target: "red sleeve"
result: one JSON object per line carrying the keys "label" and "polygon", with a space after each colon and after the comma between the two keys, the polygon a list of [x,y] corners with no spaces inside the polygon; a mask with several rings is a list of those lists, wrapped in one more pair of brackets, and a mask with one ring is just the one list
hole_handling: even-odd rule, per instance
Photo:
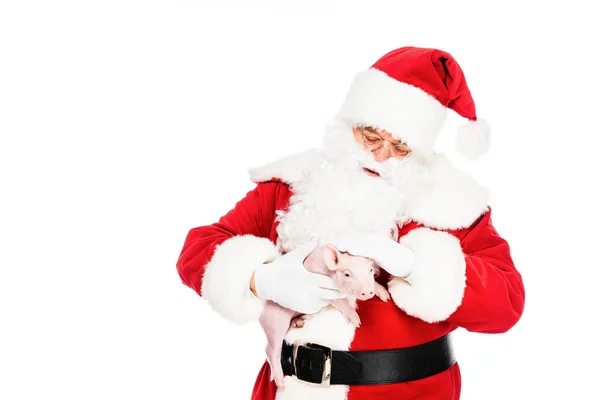
{"label": "red sleeve", "polygon": [[512,259],[508,242],[500,236],[492,224],[490,210],[468,229],[463,230],[458,233],[466,262],[466,284],[462,302],[455,312],[449,317],[448,321],[473,332],[500,333],[507,331],[519,321],[524,309],[525,294],[522,277],[515,267]]}
{"label": "red sleeve", "polygon": [[391,295],[397,305],[410,315],[432,322],[446,321],[474,332],[498,333],[506,331],[516,324],[523,312],[525,295],[522,279],[512,260],[508,243],[497,232],[491,222],[491,210],[489,210],[478,218],[470,227],[455,231],[435,230],[423,227],[411,227],[410,231],[400,238],[400,242],[413,249],[415,257],[415,267],[409,278],[411,285],[398,278],[392,278],[388,284]]}
{"label": "red sleeve", "polygon": [[256,188],[252,190],[216,223],[191,229],[185,239],[176,267],[182,282],[207,300],[211,307],[225,318],[241,323],[257,318],[262,310],[263,302],[252,295],[249,289],[249,281],[253,271],[256,266],[277,256],[278,252],[269,237],[275,216],[277,198],[282,183],[272,182],[258,183]]}

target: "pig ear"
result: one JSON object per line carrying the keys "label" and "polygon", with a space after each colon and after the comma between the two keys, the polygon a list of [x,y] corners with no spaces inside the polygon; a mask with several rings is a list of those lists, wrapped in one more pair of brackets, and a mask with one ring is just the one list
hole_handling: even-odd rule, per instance
{"label": "pig ear", "polygon": [[339,260],[340,252],[334,247],[329,245],[325,245],[323,249],[324,253],[323,254],[325,264],[330,271],[333,271],[337,269]]}
{"label": "pig ear", "polygon": [[372,262],[372,266],[374,270],[374,277],[378,277],[380,275],[381,271],[381,267],[374,261]]}

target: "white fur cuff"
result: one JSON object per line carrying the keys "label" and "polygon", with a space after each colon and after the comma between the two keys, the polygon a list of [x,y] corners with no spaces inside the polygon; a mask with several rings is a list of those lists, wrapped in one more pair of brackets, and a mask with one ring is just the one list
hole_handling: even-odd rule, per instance
{"label": "white fur cuff", "polygon": [[400,242],[411,248],[414,252],[415,266],[413,271],[406,280],[410,285],[399,278],[392,278],[388,284],[389,291],[396,305],[410,315],[432,323],[445,320],[455,311],[462,302],[466,283],[466,262],[459,240],[446,232],[436,231],[426,228],[417,228],[401,238]]}
{"label": "white fur cuff", "polygon": [[238,324],[242,324],[259,319],[264,307],[265,301],[253,295],[249,288],[249,284],[252,274],[256,267],[266,261],[274,259],[280,255],[275,246],[269,239],[257,237],[252,235],[240,235],[228,239],[217,246],[211,260],[207,265],[204,273],[201,291],[203,297],[214,310],[224,318]]}

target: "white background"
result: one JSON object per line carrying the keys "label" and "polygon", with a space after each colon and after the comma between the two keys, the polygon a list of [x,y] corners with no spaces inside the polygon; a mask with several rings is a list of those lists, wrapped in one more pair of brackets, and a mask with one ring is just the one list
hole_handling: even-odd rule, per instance
{"label": "white background", "polygon": [[489,120],[494,133],[492,151],[478,163],[465,162],[450,151],[453,130],[463,121],[452,113],[439,147],[492,191],[493,220],[500,234],[509,240],[516,265],[523,275],[527,296],[525,312],[517,327],[502,336],[457,332],[457,350],[463,374],[463,399],[593,398],[599,354],[595,332],[590,326],[598,314],[598,122],[598,22],[589,2],[494,2],[306,1],[302,2],[148,1],[3,1],[0,5],[0,399],[247,399],[264,358],[264,338],[258,324],[238,327],[219,318],[196,293],[182,284],[174,266],[189,228],[214,222],[252,188],[245,169],[320,143],[323,128],[337,110],[353,75],[393,48],[409,45],[440,48],[453,54],[465,72],[480,117]]}

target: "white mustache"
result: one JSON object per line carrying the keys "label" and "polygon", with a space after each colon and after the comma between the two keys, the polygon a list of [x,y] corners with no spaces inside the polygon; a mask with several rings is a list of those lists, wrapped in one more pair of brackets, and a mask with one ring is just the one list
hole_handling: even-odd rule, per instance
{"label": "white mustache", "polygon": [[359,148],[355,155],[356,158],[361,167],[365,167],[376,172],[383,178],[389,178],[392,176],[392,172],[395,167],[396,166],[392,165],[395,160],[391,159],[381,162],[376,161],[373,157],[371,153],[361,148]]}

